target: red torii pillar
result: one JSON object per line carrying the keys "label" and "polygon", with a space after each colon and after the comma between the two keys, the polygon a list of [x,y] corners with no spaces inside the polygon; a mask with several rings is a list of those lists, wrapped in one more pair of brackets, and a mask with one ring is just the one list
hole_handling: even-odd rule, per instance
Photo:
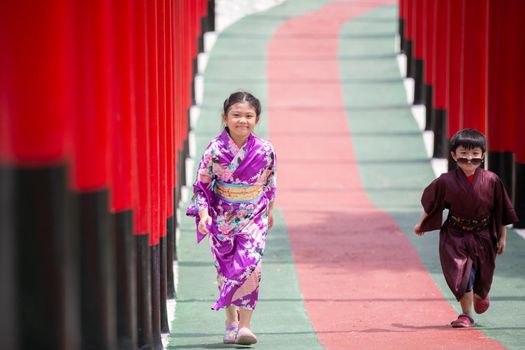
{"label": "red torii pillar", "polygon": [[147,49],[147,93],[148,115],[149,123],[148,127],[149,131],[149,160],[150,212],[151,230],[149,243],[150,247],[151,267],[151,288],[152,322],[153,349],[162,349],[160,322],[161,315],[160,310],[160,257],[159,244],[162,231],[163,223],[161,223],[162,216],[161,207],[161,194],[162,190],[160,180],[161,175],[160,172],[161,163],[160,152],[160,114],[158,60],[159,60],[158,37],[158,13],[157,8],[159,1],[148,1],[146,5],[146,19],[147,37],[146,41]]}
{"label": "red torii pillar", "polygon": [[77,109],[72,119],[73,125],[73,151],[72,184],[76,197],[78,212],[76,224],[80,233],[80,255],[81,263],[80,276],[81,284],[82,346],[88,348],[113,348],[117,346],[116,331],[115,268],[112,257],[114,251],[110,228],[109,203],[109,124],[114,112],[115,81],[114,79],[113,32],[111,28],[111,3],[106,0],[96,0],[88,2],[75,2],[75,9],[75,70],[76,74],[75,87]]}
{"label": "red torii pillar", "polygon": [[[515,176],[514,205],[517,214],[519,218],[519,222],[514,224],[514,228],[525,228],[525,139],[523,132],[525,129],[525,99],[522,97],[525,96],[525,69],[523,66],[523,57],[525,57],[525,43],[522,38],[520,41],[517,36],[518,30],[516,30],[516,41],[514,42],[515,48],[515,56],[519,59],[518,63],[515,67],[515,91],[511,92],[516,97],[517,107],[514,114],[515,125],[514,123],[514,130],[507,129],[507,137],[515,140],[513,147],[515,158],[514,166]],[[521,28],[521,23],[522,19],[521,14],[525,13],[525,2],[518,0],[512,0],[513,14],[512,18],[516,28]]]}
{"label": "red torii pillar", "polygon": [[414,37],[413,44],[413,59],[412,64],[414,69],[413,74],[415,82],[414,87],[414,104],[424,104],[425,100],[424,70],[424,59],[425,37],[425,29],[424,6],[423,0],[413,0],[412,3],[413,19],[412,28]]}
{"label": "red torii pillar", "polygon": [[474,128],[485,134],[487,129],[487,87],[488,67],[487,63],[488,59],[488,0],[463,0],[463,20],[464,26],[463,37],[461,71],[461,82],[462,86],[461,93],[462,98],[461,111],[460,115],[463,123],[463,128]]}
{"label": "red torii pillar", "polygon": [[454,0],[447,0],[449,13],[447,24],[448,60],[447,90],[448,114],[448,139],[462,128],[462,122],[460,117],[462,100],[461,91],[461,68],[462,64],[463,10],[462,2]]}
{"label": "red torii pillar", "polygon": [[434,82],[433,77],[433,71],[435,63],[434,57],[436,34],[434,23],[437,22],[436,20],[437,0],[423,0],[424,5],[423,12],[424,10],[425,25],[424,36],[425,34],[424,57],[424,75],[423,80],[425,97],[424,95],[424,101],[426,109],[426,115],[425,130],[429,130],[433,129],[432,111],[433,107],[433,86]]}
{"label": "red torii pillar", "polygon": [[150,140],[149,131],[148,94],[148,81],[147,74],[148,70],[147,49],[147,5],[148,0],[138,0],[134,8],[135,46],[134,52],[135,68],[135,125],[136,151],[134,160],[137,172],[134,184],[134,227],[137,261],[137,308],[138,348],[153,347],[152,324],[151,281],[151,261],[149,245],[149,236],[152,230],[151,226],[150,203],[150,157],[149,148]]}
{"label": "red torii pillar", "polygon": [[405,48],[406,42],[405,33],[406,11],[406,5],[408,0],[399,0],[398,3],[398,29],[399,39],[400,49],[400,53],[405,53]]}
{"label": "red torii pillar", "polygon": [[518,117],[518,107],[521,97],[518,93],[521,84],[515,71],[520,69],[521,61],[519,54],[519,24],[521,12],[516,0],[498,1],[491,0],[489,4],[490,36],[489,46],[488,95],[488,128],[487,132],[488,140],[488,168],[500,176],[509,194],[512,199],[514,190],[514,156],[513,151],[516,140],[513,136]]}
{"label": "red torii pillar", "polygon": [[413,21],[414,23],[414,7],[413,2],[416,0],[404,0],[404,9],[405,7],[406,18],[404,26],[405,40],[406,41],[404,49],[405,49],[405,54],[407,58],[407,77],[412,78],[416,77],[415,76],[414,59],[413,55],[414,29]]}
{"label": "red torii pillar", "polygon": [[69,35],[71,26],[72,11],[70,2],[61,0],[28,3],[14,0],[0,1],[0,166],[0,274],[2,278],[0,285],[0,344],[7,349],[80,349],[80,317],[78,301],[78,262],[75,255],[78,232],[71,224],[71,198],[67,190],[68,184],[66,163],[69,155],[69,117],[73,114],[71,88],[73,71],[71,54],[73,43]]}
{"label": "red torii pillar", "polygon": [[126,0],[114,0],[115,9],[112,13],[112,20],[115,37],[114,44],[116,65],[115,70],[116,89],[115,110],[110,119],[110,179],[111,183],[110,208],[113,214],[112,229],[115,241],[115,246],[117,307],[117,329],[118,345],[120,349],[134,349],[137,344],[137,301],[135,240],[133,234],[134,181],[137,175],[136,148],[135,82],[134,49],[135,35],[137,31],[134,25],[133,11],[137,10],[131,2]]}
{"label": "red torii pillar", "polygon": [[439,19],[434,21],[433,30],[435,34],[435,49],[433,53],[434,61],[432,72],[434,85],[433,96],[433,105],[432,114],[434,139],[433,158],[447,158],[448,151],[447,118],[447,93],[449,62],[448,58],[449,54],[449,49],[447,32],[448,22],[450,19],[450,14],[448,9],[449,1],[438,1],[436,3],[436,18]]}

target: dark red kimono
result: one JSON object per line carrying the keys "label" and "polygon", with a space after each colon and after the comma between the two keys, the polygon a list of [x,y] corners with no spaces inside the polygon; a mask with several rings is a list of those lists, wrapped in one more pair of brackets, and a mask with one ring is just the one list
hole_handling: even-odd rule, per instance
{"label": "dark red kimono", "polygon": [[[471,269],[473,266],[476,272],[473,290],[478,295],[484,299],[488,294],[492,283],[495,267],[496,247],[501,226],[510,224],[518,220],[510,200],[502,183],[497,175],[489,171],[479,168],[475,172],[472,182],[468,181],[462,170],[458,168],[442,175],[436,179],[425,189],[421,200],[424,210],[428,215],[421,224],[421,231],[429,231],[440,229],[439,255],[444,276],[448,285],[458,301],[466,291]],[[476,220],[488,218],[488,225],[484,228],[468,231],[458,228],[453,223],[452,216],[467,220]],[[449,210],[447,220],[442,224],[442,213],[445,208]]]}

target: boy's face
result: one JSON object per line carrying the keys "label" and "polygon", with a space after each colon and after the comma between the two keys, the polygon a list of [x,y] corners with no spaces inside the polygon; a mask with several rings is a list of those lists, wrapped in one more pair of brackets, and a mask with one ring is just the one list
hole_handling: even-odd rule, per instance
{"label": "boy's face", "polygon": [[463,172],[469,175],[474,173],[477,167],[481,165],[484,155],[482,149],[478,147],[472,148],[465,148],[464,146],[460,146],[454,151],[456,152],[451,152],[452,157],[456,162],[459,168],[463,170]]}

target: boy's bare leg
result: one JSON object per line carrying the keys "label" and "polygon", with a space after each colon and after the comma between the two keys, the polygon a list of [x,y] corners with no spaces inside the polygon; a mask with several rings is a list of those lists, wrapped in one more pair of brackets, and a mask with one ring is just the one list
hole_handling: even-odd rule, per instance
{"label": "boy's bare leg", "polygon": [[461,299],[460,300],[461,310],[462,308],[463,313],[467,314],[470,316],[474,315],[473,314],[473,292],[472,291],[465,293]]}
{"label": "boy's bare leg", "polygon": [[239,308],[240,317],[239,324],[239,329],[242,328],[246,328],[250,329],[250,322],[253,311],[254,310],[251,310],[243,308]]}
{"label": "boy's bare leg", "polygon": [[238,314],[237,310],[238,310],[237,306],[231,305],[225,308],[226,314],[226,320],[229,324],[230,323],[238,321]]}

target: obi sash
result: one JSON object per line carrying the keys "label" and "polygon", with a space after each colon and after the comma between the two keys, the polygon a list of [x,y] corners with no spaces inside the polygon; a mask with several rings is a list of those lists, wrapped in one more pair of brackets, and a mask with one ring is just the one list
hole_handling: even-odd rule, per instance
{"label": "obi sash", "polygon": [[222,181],[217,181],[214,185],[214,190],[215,194],[224,200],[235,203],[250,202],[257,201],[261,197],[263,193],[263,189],[261,185],[248,185],[234,184],[226,183]]}

